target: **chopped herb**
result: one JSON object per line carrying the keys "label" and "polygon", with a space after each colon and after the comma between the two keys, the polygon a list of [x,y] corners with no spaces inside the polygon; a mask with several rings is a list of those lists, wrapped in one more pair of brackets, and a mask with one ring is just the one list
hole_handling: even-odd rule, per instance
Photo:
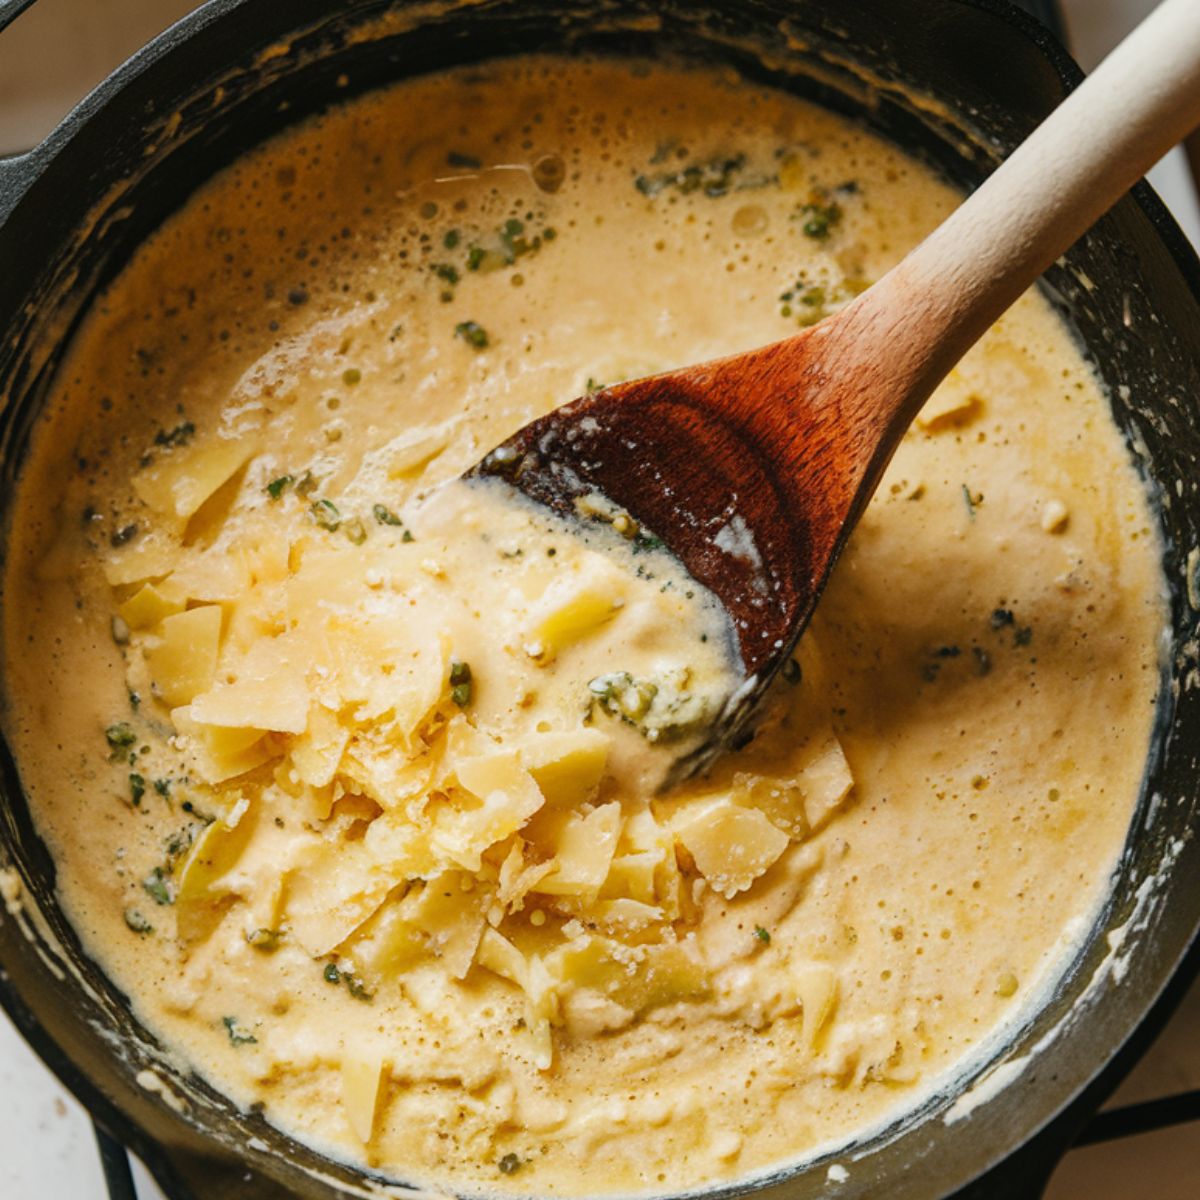
{"label": "chopped herb", "polygon": [[302,497],[306,497],[314,491],[318,485],[318,481],[310,470],[306,470],[301,477],[296,481],[295,488],[296,493]]}
{"label": "chopped herb", "polygon": [[145,878],[142,885],[147,894],[151,896],[158,905],[164,906],[173,904],[174,898],[169,888],[162,867],[155,867]]}
{"label": "chopped herb", "polygon": [[192,845],[195,833],[196,826],[190,824],[170,836],[166,844],[166,872],[172,872],[177,862],[187,851]]}
{"label": "chopped herb", "polygon": [[266,953],[272,953],[277,949],[283,936],[280,930],[265,928],[258,928],[245,934],[245,939],[250,946]]}
{"label": "chopped herb", "polygon": [[135,711],[140,707],[141,697],[137,692],[130,690],[127,693],[131,708],[132,707]]}
{"label": "chopped herb", "polygon": [[119,615],[114,615],[111,620],[110,625],[111,634],[115,644],[122,646],[128,644],[131,632],[128,623]]}
{"label": "chopped herb", "polygon": [[310,515],[318,526],[331,532],[337,531],[341,524],[341,519],[339,511],[334,503],[327,499],[320,499],[312,502],[310,509]]}
{"label": "chopped herb", "polygon": [[395,514],[384,505],[376,503],[373,507],[373,514],[375,519],[379,524],[398,527],[403,526],[403,522],[401,518]]}
{"label": "chopped herb", "polygon": [[131,908],[126,908],[123,915],[127,927],[132,931],[141,935],[152,933],[154,928],[138,910]]}
{"label": "chopped herb", "polygon": [[771,941],[771,936],[768,930],[760,926],[756,926],[754,932],[754,937],[763,944],[769,944]]}
{"label": "chopped herb", "polygon": [[142,775],[135,773],[130,773],[128,778],[132,803],[135,806],[139,806],[146,790],[146,782]]}
{"label": "chopped herb", "polygon": [[789,684],[795,686],[800,684],[802,679],[802,674],[801,667],[795,658],[790,658],[786,660],[781,669],[781,674],[784,680]]}
{"label": "chopped herb", "polygon": [[961,649],[956,645],[944,645],[937,648],[934,653],[936,657],[943,658],[957,658],[961,653]]}
{"label": "chopped herb", "polygon": [[120,722],[109,726],[105,731],[106,740],[114,756],[120,756],[121,752],[126,750],[137,741],[137,735],[130,725],[124,722]]}
{"label": "chopped herb", "polygon": [[477,350],[485,348],[489,345],[489,339],[486,330],[476,322],[471,320],[458,323],[455,328],[455,335],[461,338]]}
{"label": "chopped herb", "polygon": [[736,177],[745,166],[745,155],[738,155],[730,158],[717,158],[701,164],[693,164],[677,171],[668,170],[651,174],[641,174],[635,177],[634,185],[643,195],[652,198],[667,189],[673,189],[682,194],[690,194],[699,191],[710,197],[719,197],[732,190]]}
{"label": "chopped herb", "polygon": [[480,159],[472,155],[456,151],[450,151],[446,157],[446,163],[452,167],[470,169],[481,169],[482,163]]}
{"label": "chopped herb", "polygon": [[471,271],[478,271],[482,265],[487,256],[487,252],[482,246],[471,246],[468,251],[467,268]]}
{"label": "chopped herb", "polygon": [[309,294],[305,288],[301,287],[294,287],[288,291],[287,296],[288,303],[294,306],[301,306],[307,303],[309,299]]}
{"label": "chopped herb", "polygon": [[195,433],[195,425],[189,421],[185,421],[169,431],[160,429],[155,435],[154,444],[159,446],[172,448],[184,445],[189,441]]}
{"label": "chopped herb", "polygon": [[344,523],[343,531],[350,542],[355,545],[361,545],[366,540],[367,532],[365,525],[360,518],[355,517]]}
{"label": "chopped herb", "polygon": [[522,1161],[516,1153],[510,1152],[504,1155],[497,1163],[497,1168],[503,1175],[513,1175],[522,1167]]}
{"label": "chopped herb", "polygon": [[236,1018],[230,1016],[222,1017],[222,1022],[227,1032],[230,1042],[234,1046],[257,1044],[257,1038],[240,1026]]}
{"label": "chopped herb", "polygon": [[849,283],[838,284],[831,290],[823,286],[809,283],[802,275],[792,286],[779,295],[780,315],[786,317],[795,316],[799,326],[803,328],[810,327],[846,304],[856,293]]}
{"label": "chopped herb", "polygon": [[273,480],[267,484],[264,490],[272,501],[278,500],[284,490],[295,482],[294,476],[290,474],[285,474]]}
{"label": "chopped herb", "polygon": [[402,537],[402,542],[409,543],[414,541],[414,535],[405,527]]}
{"label": "chopped herb", "polygon": [[809,203],[800,207],[799,214],[803,219],[802,231],[806,236],[818,240],[825,240],[842,219],[842,209],[835,201],[827,204]]}
{"label": "chopped herb", "polygon": [[138,533],[138,527],[136,523],[131,523],[123,526],[113,532],[110,536],[110,544],[115,548],[120,547],[130,542]]}
{"label": "chopped herb", "polygon": [[1017,630],[1014,635],[1014,646],[1024,646],[1029,644],[1032,638],[1032,627],[1024,627]]}
{"label": "chopped herb", "polygon": [[452,660],[450,666],[449,680],[451,687],[451,697],[454,703],[460,707],[466,707],[471,703],[473,696],[473,679],[471,669],[468,663],[457,660]]}
{"label": "chopped herb", "polygon": [[332,963],[327,963],[322,974],[325,981],[331,984],[336,984],[340,982],[341,978],[341,974],[336,964]]}
{"label": "chopped herb", "polygon": [[1012,611],[1007,609],[998,608],[992,611],[990,619],[991,629],[998,630],[1008,625],[1012,625],[1015,619]]}
{"label": "chopped herb", "polygon": [[453,249],[457,247],[460,241],[460,232],[456,229],[448,230],[443,239],[443,246],[447,249]]}
{"label": "chopped herb", "polygon": [[589,376],[586,381],[585,388],[586,394],[591,395],[604,389],[605,385],[596,381],[596,380]]}
{"label": "chopped herb", "polygon": [[373,993],[368,992],[362,980],[356,975],[352,973],[343,973],[342,978],[346,985],[348,992],[355,999],[367,1003],[373,1001]]}
{"label": "chopped herb", "polygon": [[154,780],[153,785],[155,792],[165,800],[170,801],[170,794],[172,782],[170,778],[161,778]]}
{"label": "chopped herb", "polygon": [[453,265],[445,263],[440,263],[432,265],[432,270],[436,276],[453,286],[458,284],[460,280],[460,276],[458,270]]}
{"label": "chopped herb", "polygon": [[629,672],[619,671],[595,677],[587,683],[589,691],[603,710],[609,714],[633,723],[647,713],[657,693],[657,687],[653,683],[635,680]]}
{"label": "chopped herb", "polygon": [[631,539],[633,553],[649,552],[661,549],[665,546],[664,541],[656,536],[647,534],[639,530]]}
{"label": "chopped herb", "polygon": [[964,483],[961,488],[969,519],[974,521],[976,513],[976,499],[972,495],[967,485]]}
{"label": "chopped herb", "polygon": [[360,369],[351,367],[343,371],[342,377],[343,383],[349,386],[357,385],[361,380],[362,377]]}

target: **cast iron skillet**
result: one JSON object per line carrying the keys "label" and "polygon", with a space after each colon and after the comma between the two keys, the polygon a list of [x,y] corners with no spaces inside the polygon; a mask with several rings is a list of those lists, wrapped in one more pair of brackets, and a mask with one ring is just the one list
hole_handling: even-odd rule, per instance
{"label": "cast iron skillet", "polygon": [[[10,521],[12,488],[36,416],[68,338],[94,296],[143,238],[216,169],[283,126],[358,91],[417,73],[529,50],[676,56],[725,64],[848,113],[933,163],[954,182],[970,187],[1078,81],[1078,70],[1038,26],[999,0],[728,0],[703,6],[678,0],[486,0],[434,3],[213,0],[138,54],[97,90],[36,151],[0,164],[0,507]],[[1139,1053],[1197,966],[1200,723],[1195,640],[1199,623],[1184,580],[1189,550],[1200,541],[1200,439],[1193,400],[1200,392],[1200,265],[1157,199],[1143,185],[1048,274],[1047,286],[1110,386],[1114,410],[1154,494],[1172,610],[1160,713],[1137,814],[1108,905],[1056,992],[1000,1054],[1008,1085],[994,1087],[965,1118],[946,1122],[962,1079],[903,1122],[820,1163],[714,1193],[794,1200],[825,1195],[898,1199],[1036,1197],[1058,1154]],[[54,901],[54,866],[33,830],[12,759],[0,743],[0,866],[14,865],[45,920],[40,929],[12,913],[0,920],[0,1000],[34,1047],[102,1123],[143,1156],[171,1197],[234,1200],[355,1194],[364,1177],[318,1156],[160,1059],[153,1038],[129,1015],[122,995],[85,955]],[[150,1067],[186,1105],[179,1113],[135,1078]],[[1,27],[32,0],[0,0]],[[836,1188],[826,1178],[831,1160],[850,1171]],[[1127,926],[1118,960],[1110,954],[1113,932]]]}

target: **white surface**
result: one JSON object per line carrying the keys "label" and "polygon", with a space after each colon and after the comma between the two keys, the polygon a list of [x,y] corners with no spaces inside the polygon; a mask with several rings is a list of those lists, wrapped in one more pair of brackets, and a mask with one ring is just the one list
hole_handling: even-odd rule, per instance
{"label": "white surface", "polygon": [[[41,137],[68,108],[130,52],[191,7],[190,0],[42,0],[39,6],[0,37],[0,153],[21,149]],[[6,1019],[0,1017],[0,1198],[7,1200],[100,1200],[104,1191],[93,1135],[85,1113],[32,1053]],[[1193,1125],[1070,1153],[1055,1177],[1046,1200],[1196,1200],[1200,1195],[1200,1131]],[[1195,988],[1158,1042],[1115,1096],[1113,1104],[1128,1103],[1200,1086],[1200,988]],[[1062,0],[1078,58],[1089,69],[1152,5],[1152,0]],[[1195,244],[1200,245],[1200,212],[1181,152],[1175,152],[1149,176]],[[160,1200],[161,1194],[137,1164],[140,1200]]]}

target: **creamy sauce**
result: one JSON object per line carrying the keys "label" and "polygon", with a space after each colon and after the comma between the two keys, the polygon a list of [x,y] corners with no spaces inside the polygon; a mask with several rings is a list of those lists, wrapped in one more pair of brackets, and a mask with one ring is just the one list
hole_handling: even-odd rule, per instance
{"label": "creamy sauce", "polygon": [[588,388],[770,342],[838,307],[881,274],[954,207],[956,195],[899,152],[803,102],[698,71],[530,60],[408,83],[349,104],[253,153],[217,178],[145,245],[81,329],[26,467],[4,586],[7,723],[71,920],[147,1025],[219,1088],[332,1155],[434,1186],[572,1194],[682,1188],[763,1170],[893,1118],[1037,1004],[1102,899],[1136,799],[1155,703],[1162,588],[1147,502],[1092,374],[1041,296],[1025,295],[941,387],[899,449],[754,740],[702,779],[659,797],[655,782],[736,682],[723,614],[645,534],[599,504],[574,531],[485,489],[451,481],[518,426]]}

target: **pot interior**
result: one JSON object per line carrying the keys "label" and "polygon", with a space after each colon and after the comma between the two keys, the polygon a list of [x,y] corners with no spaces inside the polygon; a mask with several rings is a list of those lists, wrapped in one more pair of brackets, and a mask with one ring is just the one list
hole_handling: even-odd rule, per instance
{"label": "pot interior", "polygon": [[[839,4],[754,0],[707,5],[639,0],[557,4],[516,0],[427,4],[365,0],[332,14],[319,1],[215,0],[145,50],[83,105],[23,167],[36,177],[0,228],[0,328],[0,503],[11,522],[13,485],[35,419],[67,342],[89,304],[142,240],[213,172],[279,129],[350,95],[416,74],[529,51],[660,57],[721,64],[847,114],[920,156],[960,187],[970,188],[1053,107],[1074,75],[1070,63],[1012,10],[987,0],[846,0]],[[945,1119],[970,1079],[961,1079],[886,1130],[836,1154],[849,1173],[839,1195],[929,1199],[967,1186],[1062,1111],[1127,1041],[1180,963],[1200,920],[1200,893],[1184,884],[1200,870],[1196,841],[1200,739],[1197,650],[1200,438],[1193,397],[1200,393],[1200,277],[1194,255],[1145,187],[1125,200],[1047,274],[1046,287],[1108,386],[1113,410],[1153,494],[1171,600],[1158,726],[1137,812],[1108,906],[1047,1004],[1000,1055],[1015,1086],[997,1087],[962,1120]],[[54,866],[33,828],[10,752],[0,745],[0,866],[16,866],[26,897],[0,925],[0,998],[38,1050],[104,1123],[137,1148],[174,1197],[332,1197],[364,1185],[364,1177],[298,1144],[169,1062],[80,944],[54,901]],[[828,1158],[753,1181],[765,1196],[799,1198],[826,1194]]]}

